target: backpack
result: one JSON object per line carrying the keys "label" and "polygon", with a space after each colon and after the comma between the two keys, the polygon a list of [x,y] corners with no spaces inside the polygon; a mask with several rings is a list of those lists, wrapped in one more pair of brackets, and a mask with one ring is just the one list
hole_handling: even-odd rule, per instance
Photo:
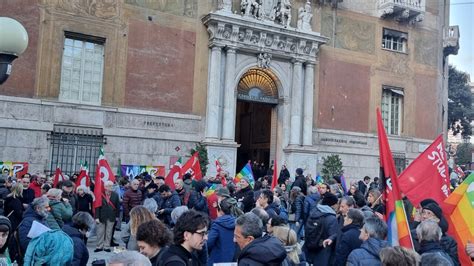
{"label": "backpack", "polygon": [[326,238],[322,236],[325,234],[325,228],[324,217],[325,217],[331,214],[318,212],[316,213],[312,213],[308,218],[305,225],[304,229],[305,237],[305,241],[304,245],[306,246],[309,251],[315,251],[319,250],[323,247],[322,243]]}

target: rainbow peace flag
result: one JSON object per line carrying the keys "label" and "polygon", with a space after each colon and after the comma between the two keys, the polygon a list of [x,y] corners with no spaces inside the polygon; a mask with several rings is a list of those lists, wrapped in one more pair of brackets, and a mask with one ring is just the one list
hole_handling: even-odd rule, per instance
{"label": "rainbow peace flag", "polygon": [[247,177],[249,179],[249,183],[252,188],[254,187],[255,180],[253,175],[250,163],[247,163],[240,172],[236,175],[233,182],[237,184],[243,177]]}
{"label": "rainbow peace flag", "polygon": [[215,193],[216,193],[217,188],[217,184],[213,184],[206,190],[205,195],[207,197],[208,197],[214,194]]}
{"label": "rainbow peace flag", "polygon": [[474,243],[474,172],[465,179],[463,183],[452,192],[449,197],[445,199],[443,209],[449,224],[448,236],[449,235],[453,236],[458,244],[458,253],[459,259],[462,265],[472,265],[470,259],[466,254],[465,249],[468,240]]}

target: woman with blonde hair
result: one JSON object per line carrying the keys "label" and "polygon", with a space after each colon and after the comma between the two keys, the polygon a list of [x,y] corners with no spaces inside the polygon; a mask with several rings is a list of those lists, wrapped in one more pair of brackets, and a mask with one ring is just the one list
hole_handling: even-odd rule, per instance
{"label": "woman with blonde hair", "polygon": [[4,206],[4,213],[9,219],[11,223],[13,230],[17,230],[16,229],[22,220],[23,216],[23,206],[21,200],[23,192],[23,186],[21,182],[16,182],[11,188],[11,193],[7,195],[5,199]]}
{"label": "woman with blonde hair", "polygon": [[152,220],[157,219],[155,215],[145,207],[140,205],[141,206],[136,206],[131,209],[130,214],[130,218],[129,222],[126,226],[122,234],[122,239],[126,245],[128,250],[134,250],[138,251],[139,249],[136,238],[138,227],[142,224]]}
{"label": "woman with blonde hair", "polygon": [[297,236],[295,231],[286,226],[274,226],[273,229],[273,236],[279,239],[282,243],[287,253],[287,258],[285,259],[288,265],[296,266],[297,265],[307,265],[305,257],[301,250],[301,249],[297,241]]}
{"label": "woman with blonde hair", "polygon": [[368,198],[367,198],[369,205],[374,212],[380,216],[385,214],[385,207],[383,203],[382,204],[382,199],[380,191],[376,189],[375,189],[368,191]]}

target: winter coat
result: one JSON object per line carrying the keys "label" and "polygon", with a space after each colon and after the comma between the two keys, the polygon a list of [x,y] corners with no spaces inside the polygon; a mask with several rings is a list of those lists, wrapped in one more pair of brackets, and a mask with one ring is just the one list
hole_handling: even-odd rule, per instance
{"label": "winter coat", "polygon": [[337,242],[336,240],[335,257],[335,264],[333,265],[340,266],[345,266],[348,257],[351,252],[361,246],[362,242],[359,238],[360,232],[360,227],[356,225],[350,224],[345,226],[341,228],[342,234],[340,238]]}
{"label": "winter coat", "polygon": [[95,215],[96,219],[99,219],[100,223],[106,223],[106,221],[110,221],[113,222],[118,216],[119,218],[120,210],[118,207],[120,203],[118,196],[115,192],[111,192],[110,199],[110,205],[104,197],[102,197],[102,206],[97,208],[96,207],[96,211]]}
{"label": "winter coat", "polygon": [[184,187],[182,189],[178,191],[179,190],[175,190],[178,194],[180,198],[181,202],[181,205],[187,205],[187,201],[188,201],[190,194],[189,196],[189,191],[188,193]]}
{"label": "winter coat", "polygon": [[208,261],[208,265],[213,265],[213,263],[226,262],[231,262],[234,255],[235,245],[233,241],[234,232],[235,226],[235,222],[236,218],[230,215],[224,215],[217,218],[211,225],[208,237],[207,244],[208,250],[210,255]]}
{"label": "winter coat", "polygon": [[28,188],[26,189],[24,189],[23,192],[21,200],[23,204],[28,204],[28,205],[32,203],[35,197],[34,191],[32,189]]}
{"label": "winter coat", "polygon": [[349,255],[347,262],[347,266],[358,265],[362,266],[367,265],[376,266],[381,265],[380,256],[379,258],[379,253],[381,249],[388,246],[386,241],[374,238],[370,238],[363,242],[360,248],[353,250]]}
{"label": "winter coat", "polygon": [[201,265],[194,251],[193,253],[188,252],[185,248],[180,245],[171,245],[163,254],[158,262],[158,266],[173,266],[177,265],[188,266],[197,266]]}
{"label": "winter coat", "polygon": [[64,198],[68,200],[70,205],[71,205],[73,213],[76,213],[77,195],[74,193],[69,193],[63,192],[62,194],[62,198]]}
{"label": "winter coat", "polygon": [[84,236],[78,229],[74,227],[69,224],[65,224],[62,229],[73,241],[74,247],[74,254],[72,264],[72,266],[78,266],[87,265],[87,264],[89,257],[89,253],[86,245],[84,241]]}
{"label": "winter coat", "polygon": [[17,230],[16,229],[21,222],[23,218],[23,206],[21,201],[19,198],[15,198],[11,196],[10,196],[5,199],[4,205],[5,215],[6,217],[7,215],[11,223],[13,230]]}
{"label": "winter coat", "polygon": [[[165,224],[171,225],[172,220],[171,219],[171,213],[173,209],[179,206],[181,206],[181,201],[178,194],[174,191],[173,191],[171,195],[167,198],[162,198],[162,204],[160,209],[164,210],[163,211],[159,218],[163,220]],[[206,201],[206,205],[207,207],[207,203]]]}
{"label": "winter coat", "polygon": [[265,208],[263,209],[266,211],[270,218],[273,218],[279,216],[280,212],[280,210],[278,206],[275,203],[271,202],[273,203],[269,205]]}
{"label": "winter coat", "polygon": [[[53,230],[44,233],[30,241],[24,259],[24,265],[71,265],[73,258],[74,245],[72,239],[67,234],[60,230]],[[50,251],[54,250],[54,252]]]}
{"label": "winter coat", "polygon": [[452,261],[455,266],[461,265],[460,264],[458,254],[457,243],[452,237],[445,234],[441,237],[441,239],[440,244],[444,251],[448,254]]}
{"label": "winter coat", "polygon": [[358,189],[364,196],[367,195],[368,191],[368,186],[363,180],[359,180],[358,183]]}
{"label": "winter coat", "polygon": [[254,192],[250,186],[247,187],[242,189],[236,193],[235,192],[235,197],[241,207],[241,208],[244,213],[249,212],[254,208],[255,204],[254,196]]}
{"label": "winter coat", "polygon": [[296,186],[300,188],[302,193],[305,195],[307,195],[307,186],[306,179],[302,174],[301,176],[297,176],[296,175],[295,180],[291,187],[292,188]]}
{"label": "winter coat", "polygon": [[256,266],[265,265],[270,266],[275,265],[279,265],[285,260],[286,256],[286,251],[282,244],[280,240],[274,237],[268,235],[255,239],[242,249],[238,259],[238,266]]}
{"label": "winter coat", "polygon": [[[200,192],[194,191],[192,191],[189,198],[189,203],[188,201],[187,207],[190,209],[194,209],[194,210],[208,214],[209,212],[207,203],[207,199],[203,196],[202,196]],[[178,199],[179,201],[179,196],[174,192]]]}
{"label": "winter coat", "polygon": [[420,243],[420,246],[419,253],[422,257],[421,260],[423,266],[423,258],[430,256],[436,253],[441,256],[444,257],[449,264],[446,264],[446,266],[455,265],[449,254],[446,253],[442,246],[440,242],[430,241],[424,241]]}
{"label": "winter coat", "polygon": [[[132,208],[136,206],[141,205],[142,201],[142,193],[139,189],[137,190],[136,191],[130,188],[124,193],[123,202],[123,212],[125,217],[129,217],[129,213]],[[116,207],[118,208],[118,204]]]}
{"label": "winter coat", "polygon": [[309,216],[311,209],[316,206],[320,199],[320,194],[318,193],[313,193],[315,194],[311,194],[305,197],[303,205],[303,215],[304,219],[302,220],[306,221],[308,216]]}
{"label": "winter coat", "polygon": [[29,188],[33,190],[34,192],[35,198],[40,197],[42,196],[41,189],[41,185],[36,182],[38,181],[34,181],[30,183]]}
{"label": "winter coat", "polygon": [[294,213],[295,215],[295,221],[298,222],[302,223],[304,220],[304,213],[303,215],[304,209],[304,204],[305,196],[301,194],[297,196],[293,202],[291,202],[291,213]]}
{"label": "winter coat", "polygon": [[46,226],[49,227],[47,220],[38,214],[30,207],[28,207],[24,213],[22,222],[20,224],[18,229],[20,245],[22,250],[22,255],[25,252],[30,241],[30,238],[27,237],[28,233],[29,232],[34,221],[41,223]]}
{"label": "winter coat", "polygon": [[72,206],[68,203],[53,199],[55,200],[50,200],[49,204],[51,208],[51,213],[54,217],[58,224],[61,229],[65,223],[70,221],[72,217],[73,213]]}
{"label": "winter coat", "polygon": [[81,196],[78,195],[76,201],[76,206],[75,208],[76,212],[81,212],[79,211],[86,212],[87,212],[92,215],[92,208],[93,200],[92,195],[86,193]]}
{"label": "winter coat", "polygon": [[280,184],[285,183],[286,179],[290,178],[290,174],[287,168],[284,168],[283,170],[282,168],[279,174],[278,180],[278,184]]}
{"label": "winter coat", "polygon": [[[324,205],[319,205],[319,204],[310,211],[310,215],[311,219],[323,216],[322,217],[322,228],[323,232],[321,236],[321,240],[327,239],[331,236],[336,235],[339,227],[336,217],[336,213],[331,207]],[[333,247],[331,246],[317,250],[310,250],[305,246],[306,242],[304,243],[303,249],[309,262],[312,263],[317,262],[318,265],[328,265],[333,249]],[[305,230],[309,229],[305,225]]]}
{"label": "winter coat", "polygon": [[377,212],[383,215],[385,214],[385,205],[381,203],[371,206],[371,209],[375,212]]}

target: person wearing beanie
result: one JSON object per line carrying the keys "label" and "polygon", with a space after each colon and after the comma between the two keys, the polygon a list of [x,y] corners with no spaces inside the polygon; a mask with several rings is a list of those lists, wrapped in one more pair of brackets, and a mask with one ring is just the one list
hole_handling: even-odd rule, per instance
{"label": "person wearing beanie", "polygon": [[337,208],[338,200],[337,196],[331,193],[326,193],[322,199],[321,204],[324,205],[329,206],[336,210]]}
{"label": "person wearing beanie", "polygon": [[307,185],[306,180],[303,174],[303,169],[301,168],[297,168],[295,172],[296,172],[295,180],[291,188],[296,187],[297,187],[301,188],[301,192],[305,195],[307,195]]}
{"label": "person wearing beanie", "polygon": [[10,240],[12,233],[12,227],[10,221],[7,217],[3,216],[0,216],[0,265],[12,265],[11,262],[10,255],[8,251],[8,244]]}

